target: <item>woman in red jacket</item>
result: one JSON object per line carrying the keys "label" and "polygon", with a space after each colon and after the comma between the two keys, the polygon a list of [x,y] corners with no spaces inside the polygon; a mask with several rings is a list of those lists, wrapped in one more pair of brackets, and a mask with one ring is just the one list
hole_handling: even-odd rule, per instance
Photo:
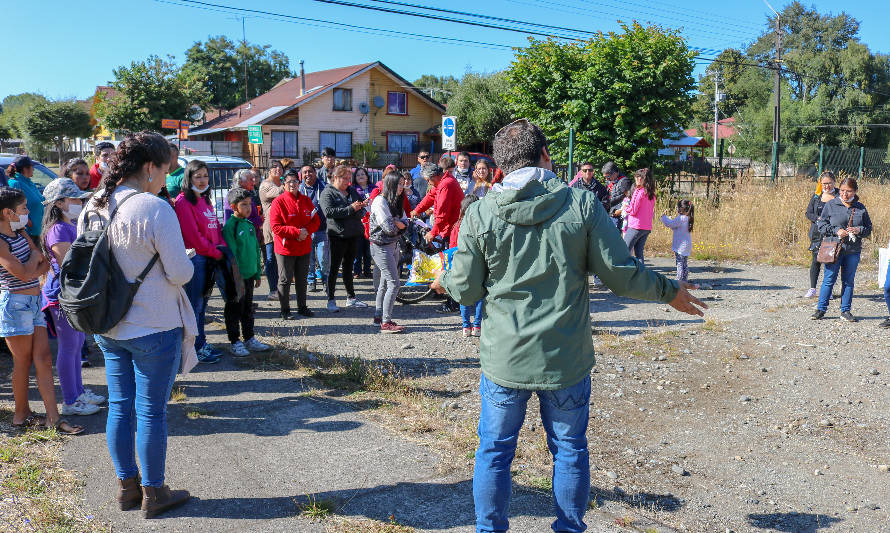
{"label": "woman in red jacket", "polygon": [[286,176],[283,185],[284,192],[272,202],[269,215],[279,276],[278,281],[278,293],[281,309],[281,319],[291,319],[289,293],[291,282],[295,282],[298,302],[298,313],[303,316],[310,317],[314,315],[307,305],[307,279],[312,241],[311,236],[320,226],[320,219],[310,198],[299,192],[299,180],[296,174]]}

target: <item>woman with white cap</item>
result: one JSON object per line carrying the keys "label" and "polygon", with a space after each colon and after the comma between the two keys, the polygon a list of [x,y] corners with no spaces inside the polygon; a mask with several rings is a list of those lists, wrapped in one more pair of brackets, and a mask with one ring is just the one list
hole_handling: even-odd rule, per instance
{"label": "woman with white cap", "polygon": [[57,351],[56,366],[63,397],[61,415],[90,415],[100,411],[99,405],[105,402],[105,398],[83,387],[81,371],[81,351],[85,338],[83,333],[72,328],[58,302],[60,266],[77,235],[76,220],[82,209],[82,201],[92,193],[82,191],[71,178],[58,178],[49,183],[44,190],[45,206],[39,243],[44,253],[50,260],[50,269],[42,289],[41,307],[49,316],[57,338]]}

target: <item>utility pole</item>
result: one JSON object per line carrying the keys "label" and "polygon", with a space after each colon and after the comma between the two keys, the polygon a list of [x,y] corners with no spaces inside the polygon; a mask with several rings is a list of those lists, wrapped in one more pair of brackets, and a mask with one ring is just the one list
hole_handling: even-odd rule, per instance
{"label": "utility pole", "polygon": [[719,136],[719,112],[718,108],[719,94],[719,73],[715,73],[714,80],[715,85],[714,104],[714,119],[713,152],[713,156],[715,160],[718,156],[718,148],[717,148]]}
{"label": "utility pole", "polygon": [[782,44],[782,32],[779,13],[775,12],[776,16],[776,29],[775,36],[776,40],[775,49],[776,55],[773,66],[774,72],[774,93],[775,97],[774,112],[773,145],[772,156],[772,183],[776,182],[778,175],[780,136],[781,102],[781,66]]}
{"label": "utility pole", "polygon": [[249,102],[248,89],[248,70],[247,61],[248,55],[245,24],[246,17],[241,17],[242,23],[242,45],[244,52],[244,73],[245,95],[245,103]]}

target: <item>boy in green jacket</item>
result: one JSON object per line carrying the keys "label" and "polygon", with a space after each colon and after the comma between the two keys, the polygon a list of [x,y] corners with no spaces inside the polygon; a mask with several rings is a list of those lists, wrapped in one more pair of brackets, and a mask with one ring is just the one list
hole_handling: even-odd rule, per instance
{"label": "boy in green jacket", "polygon": [[506,177],[483,198],[468,208],[462,221],[451,269],[441,274],[431,288],[448,294],[460,304],[471,305],[483,298],[483,325],[480,346],[481,379],[480,386],[481,407],[473,483],[478,532],[507,531],[511,484],[510,467],[531,392],[539,397],[540,414],[554,462],[552,485],[557,517],[552,530],[572,533],[586,530],[583,518],[588,506],[590,482],[589,457],[586,437],[594,353],[590,323],[589,275],[595,274],[618,296],[664,302],[683,312],[699,315],[703,314],[695,305],[706,307],[687,292],[688,284],[669,280],[630,256],[627,246],[598,199],[585,191],[568,188],[554,175],[544,133],[524,118],[503,127],[494,138],[494,158]]}
{"label": "boy in green jacket", "polygon": [[[261,257],[254,224],[248,219],[252,212],[251,193],[243,188],[233,188],[228,193],[227,200],[233,211],[233,215],[225,224],[222,232],[224,240],[236,259],[245,287],[244,296],[238,301],[226,303],[224,309],[225,324],[228,337],[232,344],[231,351],[235,357],[249,356],[251,351],[269,351],[271,347],[257,340],[254,335],[253,291],[261,285]],[[243,333],[244,343],[239,339]]]}

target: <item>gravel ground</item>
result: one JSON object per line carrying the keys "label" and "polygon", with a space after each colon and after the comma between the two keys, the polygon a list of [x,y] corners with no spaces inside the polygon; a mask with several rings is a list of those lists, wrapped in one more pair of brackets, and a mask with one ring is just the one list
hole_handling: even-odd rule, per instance
{"label": "gravel ground", "polygon": [[[876,327],[887,311],[871,271],[860,271],[853,313],[862,320],[850,325],[839,320],[838,301],[832,301],[826,320],[809,321],[815,302],[801,298],[807,287],[807,272],[801,268],[691,262],[691,279],[703,286],[699,294],[711,307],[704,319],[680,314],[664,305],[617,298],[607,290],[592,288],[590,306],[598,354],[591,404],[590,441],[593,490],[602,509],[620,517],[626,512],[685,531],[890,531],[890,433],[886,408],[890,401],[890,332]],[[284,323],[276,318],[277,303],[260,300],[259,331],[264,338],[298,344],[316,352],[388,361],[405,373],[450,393],[441,408],[453,410],[452,418],[473,420],[479,415],[477,341],[459,336],[459,316],[435,314],[438,302],[431,300],[412,306],[397,305],[394,318],[409,329],[404,335],[380,335],[371,323],[371,309],[349,309],[336,314],[326,313],[322,293],[309,293],[317,317]],[[519,451],[514,467],[519,480],[550,473],[539,445]],[[540,441],[540,428],[536,408],[531,406],[520,442]],[[210,340],[225,346],[219,302],[212,302]],[[673,261],[657,258],[649,262],[666,275],[673,275]],[[358,281],[359,298],[372,303],[370,280]],[[470,470],[469,460],[452,468]]]}

